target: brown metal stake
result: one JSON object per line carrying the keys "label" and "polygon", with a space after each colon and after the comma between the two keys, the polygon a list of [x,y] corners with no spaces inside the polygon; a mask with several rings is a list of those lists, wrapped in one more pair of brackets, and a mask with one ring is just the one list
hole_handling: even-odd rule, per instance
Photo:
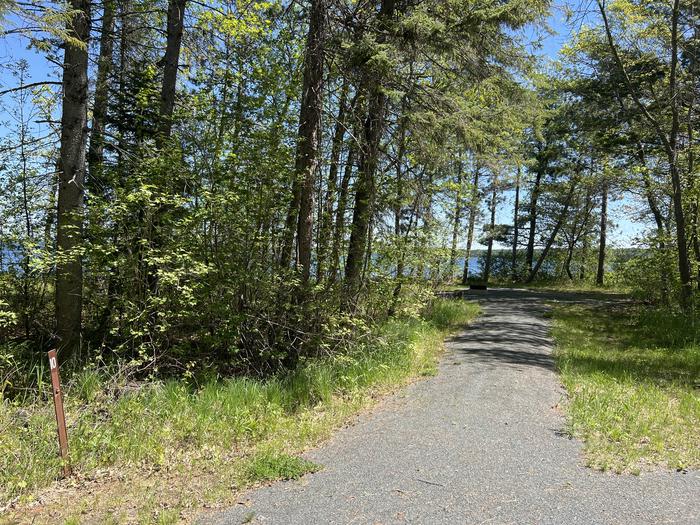
{"label": "brown metal stake", "polygon": [[58,430],[58,435],[60,450],[60,455],[63,461],[63,473],[65,477],[71,476],[71,469],[68,458],[68,446],[66,425],[63,404],[56,350],[50,350],[48,354],[51,375],[55,412]]}

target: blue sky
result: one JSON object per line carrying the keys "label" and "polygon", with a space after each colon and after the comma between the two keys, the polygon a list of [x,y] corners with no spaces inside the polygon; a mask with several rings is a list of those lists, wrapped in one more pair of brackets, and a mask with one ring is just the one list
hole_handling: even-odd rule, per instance
{"label": "blue sky", "polygon": [[[580,27],[580,20],[590,18],[596,14],[588,12],[588,2],[568,1],[556,1],[548,20],[549,27],[553,30],[554,34],[543,34],[542,47],[535,51],[545,59],[555,60],[560,50],[563,46]],[[633,220],[638,214],[637,210],[644,207],[643,203],[627,195],[610,200],[608,208],[609,229],[608,234],[608,242],[615,247],[630,247],[635,245],[635,239],[641,236],[650,225],[646,223]],[[506,224],[511,224],[514,199],[514,192],[508,192],[497,210],[497,223]],[[581,5],[587,10],[585,14],[576,17],[578,21],[572,22],[567,22],[564,8],[567,4],[579,10]],[[478,244],[476,248],[486,248]]]}
{"label": "blue sky", "polygon": [[[542,53],[552,59],[556,59],[558,53],[561,48],[580,27],[581,20],[599,16],[595,12],[591,12],[591,2],[571,1],[567,2],[555,2],[549,21],[550,26],[555,30],[557,34],[548,37],[544,43]],[[636,215],[635,211],[644,205],[626,194],[622,199],[612,200],[609,204],[609,219],[612,227],[609,233],[609,242],[618,247],[629,247],[634,245],[634,239],[640,236],[649,225],[631,220]],[[567,23],[564,8],[567,4],[578,10],[583,9],[587,11],[576,16],[577,21]]]}
{"label": "blue sky", "polygon": [[[20,81],[13,76],[6,66],[16,63],[23,59],[28,63],[28,77],[23,81],[27,84],[33,82],[50,81],[55,81],[60,78],[57,67],[46,60],[45,55],[29,47],[29,40],[18,33],[0,37],[0,91],[18,86]],[[12,120],[7,114],[4,107],[0,106],[0,140],[13,131],[5,126]],[[10,30],[16,28],[18,24],[16,16],[8,16],[0,20],[3,29]],[[48,132],[48,125],[33,123],[30,127],[36,136],[45,136]],[[9,95],[2,97],[2,102],[12,110],[12,101]],[[52,86],[52,89],[58,89],[59,86]]]}

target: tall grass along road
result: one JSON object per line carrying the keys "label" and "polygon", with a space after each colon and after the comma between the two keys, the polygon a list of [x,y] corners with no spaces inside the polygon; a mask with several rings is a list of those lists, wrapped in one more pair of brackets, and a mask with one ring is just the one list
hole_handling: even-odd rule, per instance
{"label": "tall grass along road", "polygon": [[77,376],[65,390],[71,458],[76,474],[72,479],[49,486],[61,469],[56,453],[55,423],[51,403],[39,400],[22,404],[0,403],[0,523],[175,523],[191,519],[198,509],[230,503],[240,489],[271,480],[296,478],[321,467],[297,456],[300,452],[323,441],[359,411],[372,406],[380,396],[416,378],[434,374],[445,336],[473,319],[479,311],[475,303],[437,299],[421,315],[395,318],[378,327],[345,354],[311,360],[291,374],[263,379],[239,377],[196,385],[180,380],[145,383],[131,390],[123,389],[111,394],[98,373],[90,370]]}
{"label": "tall grass along road", "polygon": [[340,432],[330,444],[304,456],[324,468],[300,481],[290,481],[251,491],[240,499],[239,504],[225,512],[200,517],[202,524],[245,523],[456,523],[697,523],[700,519],[700,475],[694,470],[685,474],[658,468],[637,474],[613,475],[589,468],[581,442],[571,438],[561,402],[564,395],[555,368],[547,303],[601,305],[601,299],[589,295],[523,291],[491,290],[477,296],[483,309],[482,318],[452,340],[436,377],[410,386],[375,413],[362,418],[358,425]]}
{"label": "tall grass along road", "polygon": [[570,397],[568,404],[569,429],[572,434],[585,440],[586,461],[592,466],[601,469],[635,473],[659,466],[680,471],[700,468],[700,345],[697,322],[690,316],[667,311],[657,311],[628,304],[613,304],[589,306],[573,305],[554,308],[554,335],[558,345],[557,358],[563,382]]}

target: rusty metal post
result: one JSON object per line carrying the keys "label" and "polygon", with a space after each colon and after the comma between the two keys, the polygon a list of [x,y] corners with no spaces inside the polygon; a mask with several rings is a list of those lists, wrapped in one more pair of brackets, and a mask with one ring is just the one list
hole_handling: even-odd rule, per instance
{"label": "rusty metal post", "polygon": [[48,354],[51,375],[53,395],[58,432],[60,455],[63,461],[63,473],[66,477],[71,475],[71,469],[68,458],[68,446],[67,433],[60,381],[56,350],[50,350]]}

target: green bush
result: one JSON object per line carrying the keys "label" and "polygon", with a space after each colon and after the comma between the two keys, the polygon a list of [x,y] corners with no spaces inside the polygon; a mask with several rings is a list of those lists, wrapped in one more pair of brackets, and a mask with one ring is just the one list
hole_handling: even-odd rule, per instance
{"label": "green bush", "polygon": [[[97,468],[106,466],[150,468],[167,464],[176,465],[186,456],[190,465],[202,458],[226,458],[233,450],[254,452],[258,446],[275,451],[258,456],[247,466],[249,479],[269,479],[292,476],[311,467],[286,453],[301,448],[326,434],[377,392],[398,385],[411,377],[433,372],[447,331],[467,322],[478,313],[477,304],[437,298],[424,307],[422,319],[408,316],[393,318],[370,330],[364,330],[345,350],[322,358],[307,359],[293,372],[265,378],[237,377],[210,381],[201,385],[182,379],[129,383],[111,371],[86,368],[73,375],[65,388],[65,401],[69,432],[71,463],[77,471],[86,474]],[[19,495],[30,494],[55,479],[60,470],[60,462],[56,456],[55,426],[51,403],[34,397],[31,404],[16,400],[2,399],[0,413],[0,501]]]}

